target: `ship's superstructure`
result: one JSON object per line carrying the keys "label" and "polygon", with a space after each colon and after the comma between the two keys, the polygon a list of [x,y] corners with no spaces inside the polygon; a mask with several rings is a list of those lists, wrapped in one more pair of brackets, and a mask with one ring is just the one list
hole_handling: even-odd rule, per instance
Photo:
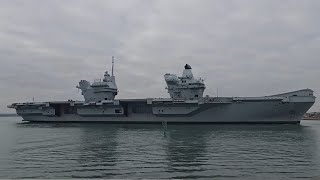
{"label": "ship's superstructure", "polygon": [[312,90],[306,89],[280,94],[270,96],[254,97],[203,97],[205,88],[204,80],[200,78],[194,78],[191,66],[186,63],[181,78],[174,74],[167,73],[164,76],[170,98],[125,99],[114,99],[118,92],[113,71],[114,61],[112,61],[112,71],[111,75],[106,71],[102,80],[91,83],[85,80],[81,80],[77,88],[81,90],[85,101],[74,101],[70,100],[66,101],[16,103],[8,106],[10,108],[15,108],[17,112],[25,121],[52,122],[100,122],[123,123],[159,123],[163,122],[172,123],[299,123],[303,116],[315,102],[315,98]]}
{"label": "ship's superstructure", "polygon": [[180,77],[174,74],[165,74],[164,77],[168,87],[167,88],[169,94],[172,99],[183,99],[188,100],[199,99],[203,97],[203,95],[205,88],[204,80],[200,78],[201,79],[195,79],[191,70],[192,69],[190,65],[186,64],[182,76]]}
{"label": "ship's superstructure", "polygon": [[114,60],[112,60],[112,74],[110,75],[107,70],[106,72],[105,72],[103,80],[101,81],[96,80],[92,85],[88,81],[84,80],[81,80],[76,88],[80,89],[85,100],[85,102],[100,102],[106,100],[113,101],[118,92],[118,89],[115,81],[115,77],[113,73],[114,65]]}

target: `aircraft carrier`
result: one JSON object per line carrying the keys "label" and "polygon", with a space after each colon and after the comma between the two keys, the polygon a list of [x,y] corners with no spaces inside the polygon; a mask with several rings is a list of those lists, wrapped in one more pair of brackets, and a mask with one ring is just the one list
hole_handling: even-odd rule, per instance
{"label": "aircraft carrier", "polygon": [[311,89],[305,89],[279,94],[269,96],[253,97],[217,97],[203,96],[206,87],[203,79],[194,77],[191,66],[186,63],[181,78],[174,74],[165,73],[164,77],[170,98],[121,99],[114,99],[118,93],[115,77],[113,72],[114,66],[114,61],[112,61],[112,73],[105,72],[103,80],[93,82],[92,84],[85,80],[81,80],[77,88],[81,90],[85,101],[75,101],[71,100],[63,101],[13,103],[7,107],[16,109],[17,114],[22,117],[24,121],[41,122],[98,122],[121,123],[226,123],[299,123],[305,114],[315,102],[315,97]]}

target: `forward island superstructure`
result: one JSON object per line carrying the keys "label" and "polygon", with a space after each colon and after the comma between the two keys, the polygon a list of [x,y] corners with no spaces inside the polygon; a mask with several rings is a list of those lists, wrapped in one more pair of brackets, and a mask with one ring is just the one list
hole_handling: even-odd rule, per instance
{"label": "forward island superstructure", "polygon": [[202,78],[196,79],[193,75],[191,66],[186,63],[181,78],[174,74],[167,73],[164,76],[170,98],[123,99],[115,99],[118,91],[113,70],[113,66],[114,62],[112,60],[112,71],[111,75],[106,71],[102,80],[91,83],[82,79],[77,87],[81,92],[85,101],[74,101],[70,100],[66,101],[37,102],[15,103],[7,107],[11,108],[15,108],[18,115],[22,117],[24,121],[49,122],[98,122],[121,123],[227,123],[299,123],[303,116],[315,102],[315,97],[311,89],[306,89],[280,94],[270,96],[254,97],[215,97],[203,96],[206,87]]}

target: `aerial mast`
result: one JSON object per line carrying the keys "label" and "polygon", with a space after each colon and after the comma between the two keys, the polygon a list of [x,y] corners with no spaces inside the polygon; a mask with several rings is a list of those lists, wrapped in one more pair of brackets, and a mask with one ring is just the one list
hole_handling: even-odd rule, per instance
{"label": "aerial mast", "polygon": [[112,56],[112,76],[114,76],[114,56]]}

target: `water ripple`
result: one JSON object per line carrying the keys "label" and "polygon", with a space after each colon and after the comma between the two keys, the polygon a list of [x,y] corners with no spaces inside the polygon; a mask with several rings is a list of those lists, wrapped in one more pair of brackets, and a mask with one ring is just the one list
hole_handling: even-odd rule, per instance
{"label": "water ripple", "polygon": [[7,136],[4,140],[8,141],[6,148],[2,147],[0,157],[0,178],[150,178],[165,179],[169,178],[184,179],[210,179],[214,178],[223,179],[297,179],[320,178],[320,122],[300,125],[174,125],[168,125],[168,131],[164,133],[161,125],[121,125],[99,124],[80,124],[76,123],[64,124],[46,124],[22,123],[14,124],[9,121],[0,125],[0,130],[11,128],[10,131],[6,130],[2,137]]}

